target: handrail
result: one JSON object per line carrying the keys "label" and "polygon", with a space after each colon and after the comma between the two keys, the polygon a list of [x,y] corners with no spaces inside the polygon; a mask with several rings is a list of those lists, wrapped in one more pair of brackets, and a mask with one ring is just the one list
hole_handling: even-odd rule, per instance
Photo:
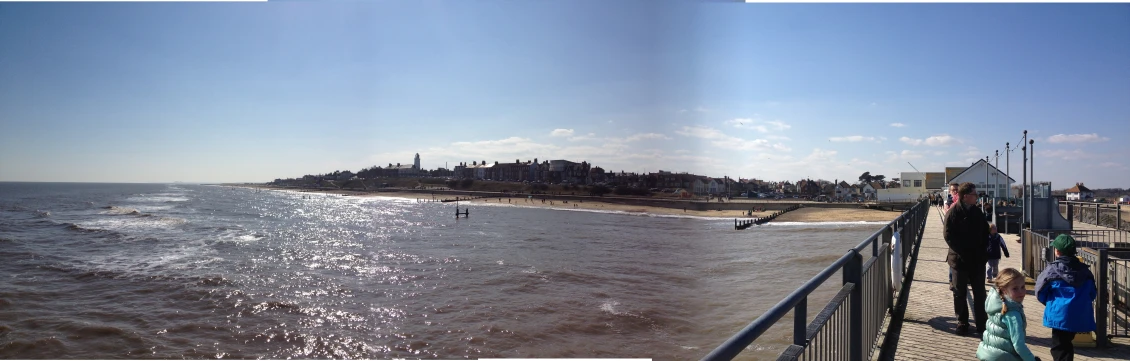
{"label": "handrail", "polygon": [[[752,322],[709,353],[701,360],[731,360],[789,312],[794,311],[794,344],[787,349],[790,353],[802,351],[811,340],[811,334],[824,325],[818,320],[809,326],[805,321],[808,296],[836,272],[843,270],[843,286],[850,286],[851,294],[847,310],[849,329],[847,349],[851,360],[862,360],[865,356],[864,347],[870,347],[877,336],[878,330],[871,326],[875,320],[863,320],[864,313],[882,319],[886,317],[886,311],[880,315],[870,310],[866,311],[862,308],[864,288],[870,290],[867,297],[886,297],[885,303],[890,303],[890,260],[874,258],[889,255],[888,245],[894,232],[899,228],[906,235],[904,249],[920,241],[929,205],[928,201],[922,201],[885,225],[858,245],[848,250],[845,254],[784,298]],[[872,258],[864,265],[861,254],[869,245],[872,249]],[[871,271],[878,271],[868,278],[860,277]],[[879,250],[879,242],[883,242],[885,249]],[[862,335],[873,331],[876,335]],[[899,267],[905,267],[905,262]]]}
{"label": "handrail", "polygon": [[703,358],[703,360],[729,360],[736,356],[746,346],[750,344],[779,320],[790,310],[802,301],[807,299],[808,295],[823,283],[829,277],[839,271],[842,266],[847,263],[851,256],[850,252],[841,257],[811,279],[795,290],[744,328]]}

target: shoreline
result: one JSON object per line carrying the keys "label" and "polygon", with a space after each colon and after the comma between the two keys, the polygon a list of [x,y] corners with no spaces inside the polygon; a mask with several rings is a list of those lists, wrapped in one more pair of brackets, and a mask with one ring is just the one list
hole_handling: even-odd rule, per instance
{"label": "shoreline", "polygon": [[[473,205],[508,206],[568,210],[615,212],[630,214],[670,216],[685,216],[741,220],[769,216],[777,209],[768,209],[750,214],[745,210],[699,210],[684,208],[672,208],[646,204],[650,200],[641,200],[637,203],[620,199],[616,203],[592,199],[544,199],[510,196],[512,197],[492,196],[457,202],[463,205]],[[778,222],[890,222],[903,212],[857,208],[829,207],[809,206],[780,215],[769,223]],[[308,193],[336,194],[345,196],[368,197],[386,197],[413,200],[439,201],[443,196],[407,191],[379,191],[299,189],[276,187],[261,185],[223,185],[239,187]],[[774,202],[787,206],[804,202]],[[749,204],[754,207],[759,204]]]}

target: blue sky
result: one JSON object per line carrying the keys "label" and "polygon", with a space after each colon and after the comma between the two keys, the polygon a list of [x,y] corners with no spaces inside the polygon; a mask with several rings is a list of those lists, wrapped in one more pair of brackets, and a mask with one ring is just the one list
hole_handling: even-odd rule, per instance
{"label": "blue sky", "polygon": [[[1130,4],[730,4],[685,2],[593,1],[390,1],[386,2],[156,3],[0,3],[0,181],[187,182],[254,182],[410,161],[419,152],[425,169],[462,162],[562,159],[591,162],[608,170],[646,172],[659,170],[774,180],[855,179],[865,171],[893,178],[901,171],[940,171],[947,166],[964,166],[1000,150],[1003,169],[1005,142],[1018,143],[1025,129],[1036,142],[1036,178],[1060,189],[1084,181],[1090,188],[1130,187]],[[1020,152],[1012,153],[1013,175],[1019,180]]]}

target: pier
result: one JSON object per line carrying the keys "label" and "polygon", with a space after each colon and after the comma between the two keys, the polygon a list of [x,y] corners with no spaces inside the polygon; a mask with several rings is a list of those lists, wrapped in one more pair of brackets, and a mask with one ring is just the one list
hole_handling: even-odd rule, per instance
{"label": "pier", "polygon": [[[941,212],[935,208],[925,231],[909,291],[909,301],[900,324],[891,327],[879,360],[941,360],[976,359],[975,355],[980,339],[970,336],[959,336],[954,333],[957,323],[953,310],[952,294],[948,287],[948,266],[945,262],[948,248],[942,235]],[[1038,272],[1029,271],[1028,295],[1023,304],[1027,321],[1026,343],[1034,355],[1044,360],[1052,360],[1050,353],[1051,330],[1042,325],[1044,306],[1037,300],[1033,289],[1033,278]],[[1111,344],[1106,347],[1083,347],[1077,337],[1075,360],[1127,360],[1130,356],[1130,338],[1122,337],[1111,338]],[[1001,233],[1008,246],[1011,257],[1001,259],[999,269],[1012,268],[1023,270],[1021,262],[1023,257],[1019,235]],[[1082,231],[1110,229],[1086,224],[1075,223],[1075,230]],[[1092,266],[1097,282],[1100,273]],[[1085,253],[1080,244],[1080,255]],[[971,294],[967,300],[972,305]]]}
{"label": "pier", "polygon": [[[793,344],[784,349],[778,360],[818,359],[837,360],[975,360],[980,337],[955,335],[957,323],[948,278],[949,268],[945,260],[949,249],[943,238],[942,211],[923,202],[881,228],[872,236],[840,258],[705,356],[702,360],[732,360],[777,322],[791,324]],[[1076,338],[1075,360],[1130,360],[1130,320],[1128,307],[1130,280],[1130,248],[1118,248],[1130,244],[1130,232],[1076,222],[1071,234],[1078,240],[1080,257],[1092,267],[1100,293],[1096,301],[1097,341],[1085,335]],[[1038,302],[1032,289],[1035,277],[1043,268],[1040,252],[1055,231],[1025,230],[1019,235],[1002,233],[1012,257],[1001,259],[999,268],[1017,268],[1028,275],[1029,292],[1023,303],[1027,322],[1026,343],[1034,354],[1044,360],[1050,360],[1051,330],[1042,325],[1044,306]],[[841,290],[828,304],[808,305],[807,297],[814,289],[827,282],[842,284]],[[902,260],[893,261],[891,256],[895,233],[901,245]],[[902,267],[901,282],[892,275],[891,267]],[[1104,277],[1100,269],[1108,269]],[[842,277],[830,277],[838,272]]]}

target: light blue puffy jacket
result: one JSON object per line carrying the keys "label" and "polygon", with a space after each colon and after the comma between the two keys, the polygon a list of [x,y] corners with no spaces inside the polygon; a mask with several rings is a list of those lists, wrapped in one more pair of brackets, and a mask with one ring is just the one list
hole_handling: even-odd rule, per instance
{"label": "light blue puffy jacket", "polygon": [[988,361],[1032,361],[1036,358],[1025,344],[1026,321],[1022,305],[1007,298],[1003,304],[1007,304],[1009,310],[1002,315],[1002,300],[995,288],[990,288],[986,301],[986,311],[989,316],[988,321],[976,354],[979,360]]}

